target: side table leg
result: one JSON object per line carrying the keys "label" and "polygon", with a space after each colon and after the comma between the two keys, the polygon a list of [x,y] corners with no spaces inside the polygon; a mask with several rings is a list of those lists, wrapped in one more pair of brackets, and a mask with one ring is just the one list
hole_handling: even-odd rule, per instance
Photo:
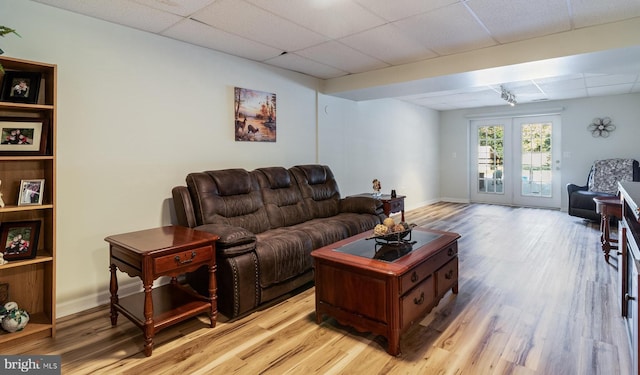
{"label": "side table leg", "polygon": [[116,273],[116,268],[115,264],[110,264],[110,295],[111,293],[110,301],[110,313],[111,323],[114,327],[117,323],[118,313],[115,306],[119,301],[117,291],[118,293],[118,285]]}
{"label": "side table leg", "polygon": [[144,284],[144,318],[145,316],[144,333],[145,338],[144,351],[146,356],[151,356],[153,348],[153,338],[154,334],[153,319],[153,312],[152,289],[152,284]]}
{"label": "side table leg", "polygon": [[211,266],[211,264],[208,268],[209,276],[209,289],[210,315],[210,327],[213,328],[216,326],[217,318],[217,281],[215,275],[216,270],[217,266],[215,265]]}

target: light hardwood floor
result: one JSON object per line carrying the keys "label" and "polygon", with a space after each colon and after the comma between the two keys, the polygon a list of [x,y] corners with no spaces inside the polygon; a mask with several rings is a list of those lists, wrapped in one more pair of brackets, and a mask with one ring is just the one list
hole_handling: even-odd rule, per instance
{"label": "light hardwood floor", "polygon": [[153,356],[144,357],[142,332],[121,315],[115,329],[110,324],[108,307],[104,306],[59,320],[57,337],[4,348],[2,354],[58,354],[62,356],[63,374],[434,374],[629,374],[631,365],[628,345],[616,298],[616,254],[607,265],[600,250],[598,226],[557,211],[491,205],[439,203],[405,213],[407,221],[432,228],[459,233],[460,282],[458,295],[447,294],[435,309],[401,337],[401,356],[394,357],[387,355],[385,339],[343,327],[330,318],[319,325],[315,323],[313,287],[233,322],[221,316],[216,328],[208,329],[206,315],[162,331],[156,336]]}

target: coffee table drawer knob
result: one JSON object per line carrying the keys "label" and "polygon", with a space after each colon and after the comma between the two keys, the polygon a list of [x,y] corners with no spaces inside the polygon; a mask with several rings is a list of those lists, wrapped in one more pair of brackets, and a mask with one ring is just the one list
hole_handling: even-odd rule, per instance
{"label": "coffee table drawer knob", "polygon": [[411,276],[411,277],[410,281],[416,283],[414,282],[418,281],[418,276],[416,272],[414,271]]}
{"label": "coffee table drawer knob", "polygon": [[414,304],[419,305],[421,305],[424,301],[424,292],[421,292],[420,297],[420,298],[415,297],[414,300]]}

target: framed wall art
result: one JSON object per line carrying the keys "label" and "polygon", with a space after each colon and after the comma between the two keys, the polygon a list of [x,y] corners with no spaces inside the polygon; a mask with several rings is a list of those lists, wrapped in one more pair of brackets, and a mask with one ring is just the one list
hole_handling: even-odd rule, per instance
{"label": "framed wall art", "polygon": [[37,102],[41,78],[41,73],[35,72],[6,71],[3,79],[0,97],[0,101],[17,102],[33,104]]}
{"label": "framed wall art", "polygon": [[46,152],[48,133],[48,119],[24,118],[0,117],[0,156],[5,155],[44,155]]}
{"label": "framed wall art", "polygon": [[276,142],[276,94],[243,88],[235,87],[234,92],[235,141],[243,141]]}
{"label": "framed wall art", "polygon": [[2,223],[0,227],[0,243],[3,247],[0,249],[3,253],[5,260],[10,261],[14,260],[31,259],[36,256],[41,221],[6,222]]}
{"label": "framed wall art", "polygon": [[18,201],[18,205],[42,205],[44,192],[44,187],[45,179],[35,179],[33,180],[21,180],[19,196]]}

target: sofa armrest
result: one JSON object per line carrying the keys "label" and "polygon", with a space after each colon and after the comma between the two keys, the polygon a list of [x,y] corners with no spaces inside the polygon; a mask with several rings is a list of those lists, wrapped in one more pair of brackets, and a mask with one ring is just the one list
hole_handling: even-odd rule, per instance
{"label": "sofa armrest", "polygon": [[376,215],[383,212],[383,205],[381,201],[372,197],[358,196],[349,196],[351,197],[346,197],[340,200],[340,212],[362,213],[366,213]]}
{"label": "sofa armrest", "polygon": [[234,226],[223,224],[206,224],[194,228],[194,229],[207,232],[218,235],[219,238],[216,242],[216,253],[221,256],[226,257],[231,257],[255,250],[256,244],[256,238],[255,234],[241,227]]}
{"label": "sofa armrest", "polygon": [[172,189],[172,194],[174,207],[179,225],[191,228],[194,228],[197,224],[195,213],[193,205],[190,194],[186,186],[177,186]]}
{"label": "sofa armrest", "polygon": [[569,196],[571,196],[572,193],[576,191],[584,191],[588,190],[588,186],[587,185],[583,186],[580,186],[570,183],[568,184],[567,185],[567,191]]}

